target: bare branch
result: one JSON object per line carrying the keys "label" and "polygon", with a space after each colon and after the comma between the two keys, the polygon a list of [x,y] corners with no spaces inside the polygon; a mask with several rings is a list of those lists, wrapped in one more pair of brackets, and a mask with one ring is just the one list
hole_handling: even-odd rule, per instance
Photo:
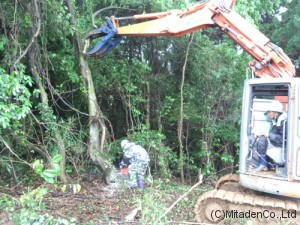
{"label": "bare branch", "polygon": [[41,24],[41,22],[39,10],[37,2],[37,0],[34,0],[34,6],[36,14],[38,25],[37,23],[37,28],[36,32],[33,36],[30,43],[29,44],[25,50],[18,59],[14,62],[13,67],[15,68],[16,66],[20,61],[27,53],[31,47],[32,45],[36,40],[40,32]]}
{"label": "bare branch", "polygon": [[23,160],[14,152],[10,146],[4,139],[1,135],[0,138],[0,140],[12,154],[19,160],[25,164],[31,167],[32,167],[31,164],[30,164],[27,162]]}
{"label": "bare branch", "polygon": [[98,10],[92,14],[92,21],[93,27],[97,28],[97,26],[95,24],[95,17],[100,13],[107,10],[114,9],[125,9],[131,11],[136,11],[131,9],[120,7],[114,6],[110,5],[110,6],[103,8],[99,10]]}
{"label": "bare branch", "polygon": [[183,123],[184,105],[183,107],[184,93],[183,91],[184,87],[185,77],[186,67],[190,50],[190,47],[193,42],[194,34],[195,33],[192,33],[187,47],[184,64],[183,66],[181,83],[180,88],[180,109],[178,122],[177,127],[177,132],[179,145],[180,157],[180,163],[181,177],[181,181],[184,182],[184,177],[183,164],[184,166],[183,157],[183,146],[182,142],[183,136],[182,138],[183,128]]}
{"label": "bare branch", "polygon": [[7,34],[8,32],[6,28],[5,20],[4,16],[1,1],[0,3],[0,15],[2,24],[2,28],[4,31],[5,36],[7,37],[8,35]]}

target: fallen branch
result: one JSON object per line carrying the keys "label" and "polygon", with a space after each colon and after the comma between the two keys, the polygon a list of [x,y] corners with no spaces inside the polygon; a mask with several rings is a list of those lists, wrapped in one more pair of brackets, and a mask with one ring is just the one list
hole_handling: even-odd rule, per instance
{"label": "fallen branch", "polygon": [[201,173],[199,176],[199,182],[194,185],[184,194],[173,203],[165,212],[160,218],[164,216],[170,212],[175,206],[175,205],[179,202],[185,197],[193,190],[198,186],[203,183],[203,176]]}

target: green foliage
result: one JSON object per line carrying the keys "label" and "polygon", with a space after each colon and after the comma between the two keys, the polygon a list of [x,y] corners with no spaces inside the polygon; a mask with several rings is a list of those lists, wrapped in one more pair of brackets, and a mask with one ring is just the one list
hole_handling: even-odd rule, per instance
{"label": "green foliage", "polygon": [[[226,42],[219,44],[215,44],[206,37],[195,34],[194,45],[189,56],[188,64],[186,73],[187,77],[184,89],[184,136],[187,137],[185,149],[186,158],[185,156],[186,169],[191,172],[192,176],[197,176],[198,169],[202,168],[203,172],[208,174],[216,172],[216,165],[231,165],[232,158],[235,158],[235,151],[237,148],[239,129],[240,108],[244,75],[243,67],[247,64],[247,58],[242,55],[237,55],[236,50],[232,45]],[[168,140],[177,141],[176,133],[170,133],[167,131],[176,129],[177,119],[179,112],[179,99],[178,92],[170,92],[175,88],[169,85],[170,95],[165,97],[161,113],[165,125],[164,131],[169,133]],[[184,46],[186,39],[183,38],[174,48]],[[229,149],[227,158],[223,153],[221,159],[219,153]]]}
{"label": "green foliage", "polygon": [[64,49],[57,51],[54,53],[49,53],[49,57],[50,61],[56,65],[55,69],[55,73],[56,73],[60,74],[61,77],[55,77],[54,79],[58,81],[60,81],[60,85],[58,85],[59,89],[58,90],[59,92],[63,91],[67,88],[65,87],[64,86],[65,82],[69,80],[71,81],[71,83],[75,84],[79,83],[80,79],[78,72],[76,70],[76,61],[74,60],[74,56],[70,55],[71,53],[72,55],[72,47],[69,42],[66,42],[64,48]]}
{"label": "green foliage", "polygon": [[203,189],[203,186],[199,186],[186,196],[179,201],[177,203],[168,213],[166,213],[168,208],[177,200],[183,195],[187,193],[190,189],[190,185],[182,185],[168,179],[155,179],[154,182],[153,187],[148,187],[141,192],[137,191],[133,196],[129,196],[136,207],[140,207],[141,211],[139,215],[141,216],[140,221],[141,224],[152,224],[167,225],[171,223],[171,221],[193,221],[195,216],[192,209],[193,209],[198,198],[203,192],[208,190]]}
{"label": "green foliage", "polygon": [[[9,196],[4,194],[0,196],[0,210],[4,210],[10,212],[11,218],[14,224],[19,225],[35,225],[44,224],[48,225],[57,224],[73,224],[74,220],[69,220],[61,218],[55,218],[46,213],[46,206],[43,200],[45,196],[49,192],[47,188],[40,187],[22,195],[20,197],[18,200]],[[44,165],[42,160],[37,160],[32,163],[32,166],[35,172],[42,177],[49,183],[54,183],[54,179],[58,176],[61,168],[59,164],[62,159],[62,155],[57,155],[52,158],[51,163],[51,169],[44,169]]]}
{"label": "green foliage", "polygon": [[272,40],[283,49],[294,62],[296,66],[298,77],[300,73],[299,71],[300,59],[300,16],[299,14],[300,6],[298,1],[292,1],[287,4],[283,5],[288,10],[281,14],[281,20],[274,20],[272,24],[270,25],[269,29],[272,36]]}
{"label": "green foliage", "polygon": [[156,198],[158,196],[153,195],[153,193],[145,193],[140,200],[139,198],[137,204],[141,205],[142,208],[140,222],[143,224],[148,224],[150,223],[154,225],[158,225],[163,224],[168,222],[167,217],[162,215],[162,212],[166,211],[166,207],[157,201]]}
{"label": "green foliage", "polygon": [[178,162],[176,155],[172,152],[171,148],[165,145],[166,137],[163,133],[159,131],[151,130],[145,125],[141,125],[141,126],[128,136],[128,139],[143,146],[148,150],[151,159],[152,168],[159,168],[155,172],[163,177],[170,177],[171,175],[170,168],[177,168]]}
{"label": "green foliage", "polygon": [[261,22],[262,15],[269,14],[274,14],[278,8],[280,3],[280,1],[279,0],[271,1],[264,1],[256,0],[250,1],[244,0],[240,0],[236,2],[234,9],[242,16],[247,20],[257,25]]}
{"label": "green foliage", "polygon": [[[52,124],[50,123],[55,123],[55,122],[57,118],[54,114],[52,109],[48,107],[44,107],[46,106],[41,102],[36,105],[36,109],[38,109],[42,120],[47,123]],[[50,129],[51,131],[51,127],[50,125]]]}
{"label": "green foliage", "polygon": [[4,36],[0,36],[0,51],[2,51],[3,50],[5,45],[6,45],[7,41],[7,40]]}
{"label": "green foliage", "polygon": [[22,65],[18,71],[13,71],[10,75],[6,73],[4,69],[0,67],[0,118],[0,134],[1,132],[1,128],[8,128],[15,129],[21,125],[20,120],[26,117],[29,113],[32,105],[29,99],[31,95],[28,86],[32,86],[33,83],[31,77],[25,74],[25,67]]}
{"label": "green foliage", "polygon": [[16,199],[6,194],[0,195],[0,210],[7,211],[11,217],[11,221],[16,225],[51,225],[60,224],[71,225],[75,224],[75,219],[56,218],[46,213],[46,206],[43,199],[48,192],[48,188],[38,188],[24,194],[20,196],[19,200]]}
{"label": "green foliage", "polygon": [[42,14],[45,16],[44,20],[46,23],[46,27],[51,35],[47,36],[48,39],[52,41],[59,41],[62,43],[69,43],[69,40],[65,38],[68,35],[74,33],[75,29],[70,23],[70,19],[71,15],[68,11],[68,9],[63,0],[53,1],[47,0],[41,5],[43,10],[50,10],[51,12],[52,13]]}
{"label": "green foliage", "polygon": [[60,164],[59,164],[62,159],[62,156],[58,154],[59,155],[54,156],[51,161],[51,169],[45,169],[44,171],[44,165],[42,160],[35,160],[32,164],[32,166],[35,172],[45,179],[47,182],[53,184],[55,180],[54,179],[59,175],[61,168]]}
{"label": "green foliage", "polygon": [[[33,14],[31,1],[22,1],[16,5],[6,0],[1,3],[2,12],[3,34],[0,38],[0,128],[6,139],[22,138],[22,142],[12,141],[11,146],[19,158],[29,161],[43,158],[41,151],[47,150],[46,155],[55,155],[60,151],[54,136],[60,134],[66,153],[68,172],[81,171],[82,166],[91,163],[86,157],[86,143],[89,137],[87,128],[91,118],[85,115],[88,111],[83,83],[87,81],[81,78],[79,63],[74,56],[80,51],[72,36],[75,32],[75,28],[70,22],[71,16],[63,0],[54,1],[46,0],[39,4],[41,23],[41,28],[35,43],[22,59],[23,66],[13,73],[8,72],[18,56],[22,54],[32,39],[32,31],[39,26]],[[180,103],[179,87],[189,35],[181,37],[127,37],[108,55],[102,59],[87,59],[92,73],[97,98],[105,124],[113,140],[117,140],[129,134],[129,138],[147,148],[151,157],[151,166],[159,176],[166,177],[176,175],[178,166],[178,146],[177,127]],[[184,113],[183,130],[185,173],[195,181],[199,167],[204,173],[209,174],[237,163],[242,87],[245,77],[245,69],[250,58],[247,54],[239,54],[235,45],[228,38],[220,37],[219,30],[212,29],[195,33],[186,69],[186,82],[184,88]],[[77,33],[83,37],[86,32],[91,26],[91,15],[94,11],[110,6],[121,6],[101,12],[98,18],[102,24],[104,16],[127,16],[135,14],[184,9],[190,4],[197,1],[172,1],[128,0],[104,1],[85,0],[73,2],[78,28]],[[299,57],[298,38],[299,18],[297,1],[292,1],[285,7],[289,7],[289,13],[283,14],[282,21],[275,24],[272,32],[276,41],[297,61]],[[241,0],[236,2],[235,10],[252,23],[258,25],[263,20],[268,24],[268,18],[273,18],[285,1],[249,1]],[[46,169],[43,162],[39,160],[34,163],[35,172],[52,184],[59,171],[57,163]],[[48,98],[47,107],[39,98],[40,91],[35,90],[30,75],[31,69],[37,69]],[[1,155],[1,175],[13,176],[13,171],[18,172],[24,168],[18,164],[11,165],[6,150]],[[106,141],[104,148],[108,151],[102,154],[107,161],[120,157],[119,143]],[[37,68],[29,68],[29,57],[32,53],[41,65]],[[28,147],[27,143],[31,143],[35,148]]]}
{"label": "green foliage", "polygon": [[13,211],[15,203],[11,197],[8,195],[4,194],[0,196],[0,208],[1,212],[2,210]]}

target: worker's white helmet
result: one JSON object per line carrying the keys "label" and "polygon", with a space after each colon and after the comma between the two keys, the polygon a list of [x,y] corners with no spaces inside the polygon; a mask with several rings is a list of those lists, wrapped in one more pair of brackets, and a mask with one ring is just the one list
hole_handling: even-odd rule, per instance
{"label": "worker's white helmet", "polygon": [[283,111],[283,106],[279,101],[275,100],[273,100],[271,104],[269,104],[267,109],[268,109],[266,113],[264,114],[266,114],[270,111],[282,113]]}
{"label": "worker's white helmet", "polygon": [[129,143],[129,141],[125,139],[126,140],[122,140],[121,143],[121,147],[123,150],[128,143]]}

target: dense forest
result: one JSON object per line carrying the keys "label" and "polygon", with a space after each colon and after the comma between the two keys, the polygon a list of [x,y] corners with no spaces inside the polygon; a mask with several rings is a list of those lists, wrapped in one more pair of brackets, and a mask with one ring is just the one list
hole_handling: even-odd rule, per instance
{"label": "dense forest", "polygon": [[[171,186],[180,185],[182,191],[198,182],[199,170],[206,177],[215,177],[238,170],[239,136],[242,95],[244,81],[252,76],[247,66],[251,57],[216,27],[202,30],[180,37],[127,37],[108,55],[100,59],[87,57],[83,54],[84,40],[87,31],[104,23],[106,16],[124,16],[177,9],[183,10],[197,1],[149,0],[51,0],[1,0],[0,5],[0,198],[0,211],[12,213],[9,218],[15,224],[32,224],[42,218],[49,222],[35,224],[74,224],[78,221],[57,214],[45,216],[46,204],[43,200],[53,189],[72,187],[74,193],[89,189],[83,187],[84,181],[99,179],[98,186],[107,186],[104,181],[123,154],[119,143],[124,139],[129,139],[145,147],[150,155],[150,174],[159,190],[170,189],[162,183],[171,182]],[[233,9],[253,24],[276,44],[281,47],[292,60],[299,76],[300,48],[300,5],[298,0],[251,0],[238,0]],[[163,209],[153,204],[162,196],[148,197],[139,193],[133,197],[152,204],[152,214],[144,211],[142,215],[143,222],[148,222],[146,215],[154,216]]]}

